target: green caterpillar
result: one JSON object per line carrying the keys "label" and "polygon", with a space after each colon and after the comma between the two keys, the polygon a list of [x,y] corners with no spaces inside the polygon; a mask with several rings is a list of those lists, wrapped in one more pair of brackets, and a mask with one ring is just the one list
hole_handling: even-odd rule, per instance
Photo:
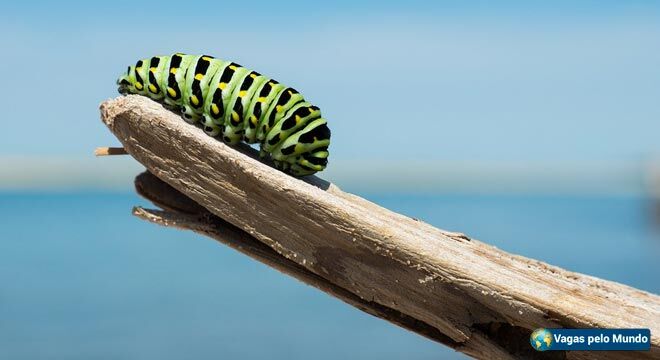
{"label": "green caterpillar", "polygon": [[138,61],[116,80],[120,94],[139,94],[160,102],[171,110],[180,111],[187,122],[194,124],[198,123],[209,136],[221,138],[227,144],[234,145],[242,140],[248,143],[260,143],[261,157],[270,156],[277,168],[295,176],[305,176],[321,171],[327,166],[331,133],[319,108],[305,101],[302,95],[292,88],[285,86],[254,71],[249,70],[235,63],[214,58],[207,55],[189,55],[178,53],[169,56],[156,56]]}

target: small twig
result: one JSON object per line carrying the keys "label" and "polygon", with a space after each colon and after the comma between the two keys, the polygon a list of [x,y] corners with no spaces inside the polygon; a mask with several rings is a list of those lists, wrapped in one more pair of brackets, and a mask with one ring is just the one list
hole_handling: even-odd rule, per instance
{"label": "small twig", "polygon": [[94,152],[95,156],[100,156],[119,155],[124,155],[128,154],[124,148],[122,147],[97,147]]}

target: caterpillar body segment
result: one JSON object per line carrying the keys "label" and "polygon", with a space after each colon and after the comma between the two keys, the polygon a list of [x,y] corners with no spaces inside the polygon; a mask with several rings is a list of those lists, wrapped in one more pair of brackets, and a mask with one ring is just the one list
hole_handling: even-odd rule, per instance
{"label": "caterpillar body segment", "polygon": [[208,55],[189,55],[178,53],[169,56],[156,56],[138,61],[119,77],[117,83],[121,94],[139,94],[160,102],[169,109],[179,112],[187,122],[199,125],[210,136],[222,139],[227,144],[234,145],[241,141],[260,144],[261,156],[270,156],[277,168],[296,176],[305,176],[321,171],[327,166],[331,133],[319,108],[307,102],[299,92],[276,81],[233,62],[221,60]]}

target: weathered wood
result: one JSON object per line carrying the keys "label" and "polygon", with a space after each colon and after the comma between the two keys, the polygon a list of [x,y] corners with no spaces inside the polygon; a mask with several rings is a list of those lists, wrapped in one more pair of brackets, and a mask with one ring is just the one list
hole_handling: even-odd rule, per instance
{"label": "weathered wood", "polygon": [[[344,191],[314,176],[303,181],[284,174],[255,159],[253,152],[243,146],[241,152],[205,135],[201,130],[182,121],[180,117],[147,98],[134,95],[104,102],[101,107],[102,119],[121,142],[126,150],[155,175],[215,215],[248,234],[313,275],[360,299],[386,308],[427,325],[443,335],[439,341],[477,358],[538,356],[525,350],[531,330],[540,327],[650,328],[652,334],[660,333],[660,297],[623,285],[568,271],[534,260],[512,255],[463,235],[447,232],[388,210]],[[660,339],[655,335],[650,352],[627,353],[553,352],[543,356],[566,356],[570,358],[658,358],[660,354]]]}
{"label": "weathered wood", "polygon": [[135,180],[136,191],[142,196],[165,210],[146,209],[141,207],[135,207],[132,212],[137,217],[160,225],[194,231],[212,238],[279,271],[317,288],[342,300],[347,303],[373,315],[387,320],[424,336],[432,340],[451,346],[462,345],[456,344],[437,330],[430,326],[399,312],[359,297],[313,273],[297,263],[282,256],[274,250],[243,231],[212,214],[207,210],[147,171],[137,176]]}

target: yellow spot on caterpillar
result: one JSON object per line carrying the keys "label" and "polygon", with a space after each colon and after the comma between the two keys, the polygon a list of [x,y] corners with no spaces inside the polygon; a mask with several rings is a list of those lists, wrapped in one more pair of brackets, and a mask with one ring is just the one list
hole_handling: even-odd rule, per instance
{"label": "yellow spot on caterpillar", "polygon": [[235,71],[237,68],[236,66],[232,65],[229,66],[230,69]]}
{"label": "yellow spot on caterpillar", "polygon": [[218,84],[218,88],[221,88],[219,89],[224,90],[226,88],[227,84],[223,82],[221,82]]}
{"label": "yellow spot on caterpillar", "polygon": [[293,95],[293,92],[290,90],[288,90],[289,95]]}
{"label": "yellow spot on caterpillar", "polygon": [[282,108],[284,108],[280,105],[277,105],[276,107],[276,111],[278,112],[282,112]]}
{"label": "yellow spot on caterpillar", "polygon": [[155,73],[157,69],[156,67],[151,67],[150,70],[151,72]]}
{"label": "yellow spot on caterpillar", "polygon": [[252,115],[251,114],[250,121],[255,127],[257,124],[257,120],[256,116]]}
{"label": "yellow spot on caterpillar", "polygon": [[234,122],[238,122],[239,118],[238,114],[236,112],[232,112],[231,116]]}
{"label": "yellow spot on caterpillar", "polygon": [[212,112],[217,115],[218,113],[219,115],[219,109],[217,105],[216,104],[212,104],[211,107]]}
{"label": "yellow spot on caterpillar", "polygon": [[191,97],[191,101],[193,104],[194,105],[199,105],[199,99],[195,96],[197,95],[192,95]]}
{"label": "yellow spot on caterpillar", "polygon": [[174,68],[174,67],[170,69],[170,73],[172,74],[176,74],[178,69],[179,68]]}
{"label": "yellow spot on caterpillar", "polygon": [[176,92],[173,88],[169,87],[167,89],[168,94],[173,98],[176,97],[177,93]]}
{"label": "yellow spot on caterpillar", "polygon": [[264,101],[265,103],[266,99],[265,97],[260,97],[259,96],[258,101],[263,103]]}
{"label": "yellow spot on caterpillar", "polygon": [[257,75],[253,73],[249,75],[252,77],[250,78],[254,78],[253,79],[257,77]]}
{"label": "yellow spot on caterpillar", "polygon": [[152,93],[156,94],[154,93],[157,93],[157,89],[156,89],[155,85],[151,84],[149,85],[149,89]]}
{"label": "yellow spot on caterpillar", "polygon": [[199,73],[195,75],[195,79],[201,81],[203,79],[204,75],[200,73]]}
{"label": "yellow spot on caterpillar", "polygon": [[139,90],[142,90],[143,88],[143,87],[142,83],[138,82],[135,83],[135,88]]}
{"label": "yellow spot on caterpillar", "polygon": [[206,61],[209,61],[213,59],[207,56],[203,56],[202,59]]}
{"label": "yellow spot on caterpillar", "polygon": [[297,124],[300,122],[301,118],[299,115],[296,115],[295,118]]}
{"label": "yellow spot on caterpillar", "polygon": [[239,97],[245,97],[247,93],[247,91],[243,90],[242,89],[239,93]]}

